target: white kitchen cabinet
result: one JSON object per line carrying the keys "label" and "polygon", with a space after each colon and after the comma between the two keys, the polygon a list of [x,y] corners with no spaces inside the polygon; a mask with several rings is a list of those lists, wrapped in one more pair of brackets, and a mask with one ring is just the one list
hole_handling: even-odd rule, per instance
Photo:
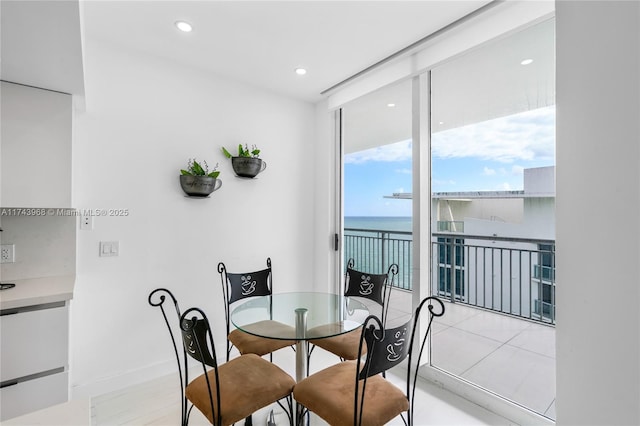
{"label": "white kitchen cabinet", "polygon": [[1,406],[0,421],[2,421],[36,411],[44,408],[63,403],[68,401],[68,393],[66,389],[68,385],[68,372],[62,372],[19,383],[18,384],[0,389],[0,400]]}
{"label": "white kitchen cabinet", "polygon": [[0,310],[0,340],[2,351],[0,370],[1,377],[0,400],[0,421],[54,405],[68,400],[68,322],[69,314],[67,301],[55,302]]}
{"label": "white kitchen cabinet", "polygon": [[0,87],[1,113],[1,143],[0,170],[1,176],[0,207],[71,207],[71,160],[72,138],[72,95],[10,83],[2,82]]}

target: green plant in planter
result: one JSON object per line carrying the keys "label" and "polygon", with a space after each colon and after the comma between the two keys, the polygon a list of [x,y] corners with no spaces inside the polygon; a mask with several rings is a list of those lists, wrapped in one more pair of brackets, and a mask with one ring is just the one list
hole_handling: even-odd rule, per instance
{"label": "green plant in planter", "polygon": [[217,169],[218,164],[210,171],[206,161],[199,162],[194,158],[189,160],[187,169],[181,169],[179,179],[181,187],[186,194],[191,197],[207,197],[213,192],[220,188],[222,184],[221,180],[217,179],[220,173]]}
{"label": "green plant in planter", "polygon": [[[238,146],[238,153],[237,157],[254,158],[258,158],[260,153],[260,149],[258,149],[256,145],[252,145],[251,149],[248,148],[247,144],[244,145],[240,144]],[[232,158],[234,157],[226,148],[222,147],[222,151],[227,158]]]}
{"label": "green plant in planter", "polygon": [[188,159],[188,165],[187,169],[181,169],[181,175],[190,176],[205,176],[213,178],[217,178],[221,172],[217,170],[218,166],[217,163],[210,173],[208,165],[206,161],[202,161],[202,165],[195,159]]}
{"label": "green plant in planter", "polygon": [[238,156],[233,156],[226,148],[222,147],[222,151],[225,156],[231,160],[232,166],[235,173],[238,177],[253,178],[258,174],[265,170],[266,166],[266,162],[259,158],[260,150],[253,144],[250,150],[246,143],[245,145],[239,144],[238,147]]}

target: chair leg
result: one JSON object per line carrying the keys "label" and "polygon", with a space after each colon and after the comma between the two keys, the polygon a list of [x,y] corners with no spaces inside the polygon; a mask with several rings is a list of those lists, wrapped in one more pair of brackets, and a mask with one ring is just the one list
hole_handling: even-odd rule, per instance
{"label": "chair leg", "polygon": [[315,349],[315,345],[311,344],[310,344],[306,347],[308,348],[307,355],[307,368],[306,375],[308,378],[310,371],[310,363],[311,355],[314,349]]}
{"label": "chair leg", "polygon": [[310,411],[305,407],[303,407],[301,411],[299,413],[295,413],[296,423],[298,425],[303,424],[303,419],[307,418],[304,424],[310,424]]}
{"label": "chair leg", "polygon": [[[285,398],[287,403],[287,407],[283,406],[282,400],[277,401],[277,403],[284,411],[288,418],[290,426],[294,426],[295,420],[295,415],[293,405],[293,399],[291,394],[286,397]],[[271,414],[273,414],[273,410],[272,409],[270,416],[270,421],[271,419]]]}
{"label": "chair leg", "polygon": [[269,415],[267,421],[267,426],[276,426],[275,417],[273,409],[269,412]]}

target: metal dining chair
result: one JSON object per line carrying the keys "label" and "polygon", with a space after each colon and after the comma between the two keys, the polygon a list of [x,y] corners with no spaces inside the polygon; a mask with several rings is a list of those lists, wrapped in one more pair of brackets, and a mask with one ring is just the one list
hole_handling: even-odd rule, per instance
{"label": "metal dining chair", "polygon": [[[385,325],[389,306],[389,301],[392,288],[398,273],[398,265],[394,263],[389,266],[387,272],[382,274],[373,274],[355,269],[354,261],[351,257],[348,261],[345,276],[345,296],[362,298],[367,299],[379,308],[379,317]],[[350,332],[327,338],[310,340],[312,346],[309,352],[312,353],[316,345],[338,356],[343,360],[352,360],[358,358],[361,328],[357,328]],[[332,324],[320,327],[333,327]]]}
{"label": "metal dining chair", "polygon": [[[436,297],[427,297],[419,305],[413,318],[399,327],[385,328],[381,320],[373,315],[368,317],[362,330],[359,342],[359,357],[355,360],[342,362],[313,374],[295,385],[293,393],[294,399],[308,410],[316,414],[332,426],[361,425],[372,426],[383,425],[400,415],[407,426],[413,426],[416,387],[418,370],[433,319],[444,314],[444,304]],[[406,387],[404,391],[383,377],[381,373],[398,365],[407,358]],[[422,338],[418,335],[421,312],[426,303],[428,310],[428,324]],[[307,415],[306,410],[300,415]]]}
{"label": "metal dining chair", "polygon": [[[188,425],[190,415],[194,405],[214,425],[230,425],[243,419],[250,425],[252,413],[275,402],[281,406],[289,417],[289,423],[293,426],[292,402],[291,393],[296,381],[276,365],[254,354],[241,355],[226,363],[219,365],[209,321],[204,312],[198,308],[190,308],[181,315],[176,298],[168,289],[158,288],[150,293],[148,300],[149,304],[160,309],[169,332],[178,366],[181,392],[181,426]],[[194,372],[199,375],[191,381],[189,374]],[[177,321],[170,320],[169,316],[174,317]],[[283,405],[283,399],[288,406]],[[191,364],[199,365],[194,368]]]}
{"label": "metal dining chair", "polygon": [[[221,277],[224,301],[226,328],[227,336],[226,358],[228,362],[231,350],[235,346],[241,354],[252,353],[261,356],[269,354],[272,361],[272,352],[285,347],[295,345],[296,340],[289,340],[269,339],[244,332],[238,329],[231,329],[230,316],[231,306],[237,302],[251,297],[262,296],[270,296],[272,292],[272,272],[271,259],[267,258],[267,268],[259,271],[236,273],[228,272],[226,266],[222,261],[218,265],[218,271]],[[266,327],[273,329],[281,329],[284,335],[295,335],[295,328],[272,320],[267,320],[259,323],[252,324],[253,328]]]}

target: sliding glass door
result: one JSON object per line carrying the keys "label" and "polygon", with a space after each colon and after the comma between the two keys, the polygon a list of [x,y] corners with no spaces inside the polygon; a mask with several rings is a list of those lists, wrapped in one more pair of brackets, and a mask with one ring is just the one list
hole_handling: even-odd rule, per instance
{"label": "sliding glass door", "polygon": [[431,70],[431,179],[432,185],[431,292],[447,301],[447,314],[440,319],[432,337],[432,366],[550,418],[555,419],[555,112],[554,20],[548,20],[486,45]]}
{"label": "sliding glass door", "polygon": [[411,312],[412,266],[412,202],[411,198],[412,178],[411,105],[411,81],[407,80],[365,96],[344,106],[342,110],[342,129],[344,185],[343,254],[345,264],[352,257],[358,270],[382,273],[393,263],[399,264],[399,272],[394,287],[389,317],[405,318]]}
{"label": "sliding glass door", "polygon": [[[432,293],[446,302],[446,313],[432,329],[430,357],[420,373],[468,395],[471,388],[484,398],[499,398],[555,420],[555,104],[554,19],[548,20],[515,32],[442,63],[423,74],[386,87],[342,106],[343,188],[343,261],[353,257],[358,268],[379,272],[395,261],[401,268],[391,308],[396,318],[407,318],[418,299]],[[486,399],[477,403],[494,407],[493,403]]]}

